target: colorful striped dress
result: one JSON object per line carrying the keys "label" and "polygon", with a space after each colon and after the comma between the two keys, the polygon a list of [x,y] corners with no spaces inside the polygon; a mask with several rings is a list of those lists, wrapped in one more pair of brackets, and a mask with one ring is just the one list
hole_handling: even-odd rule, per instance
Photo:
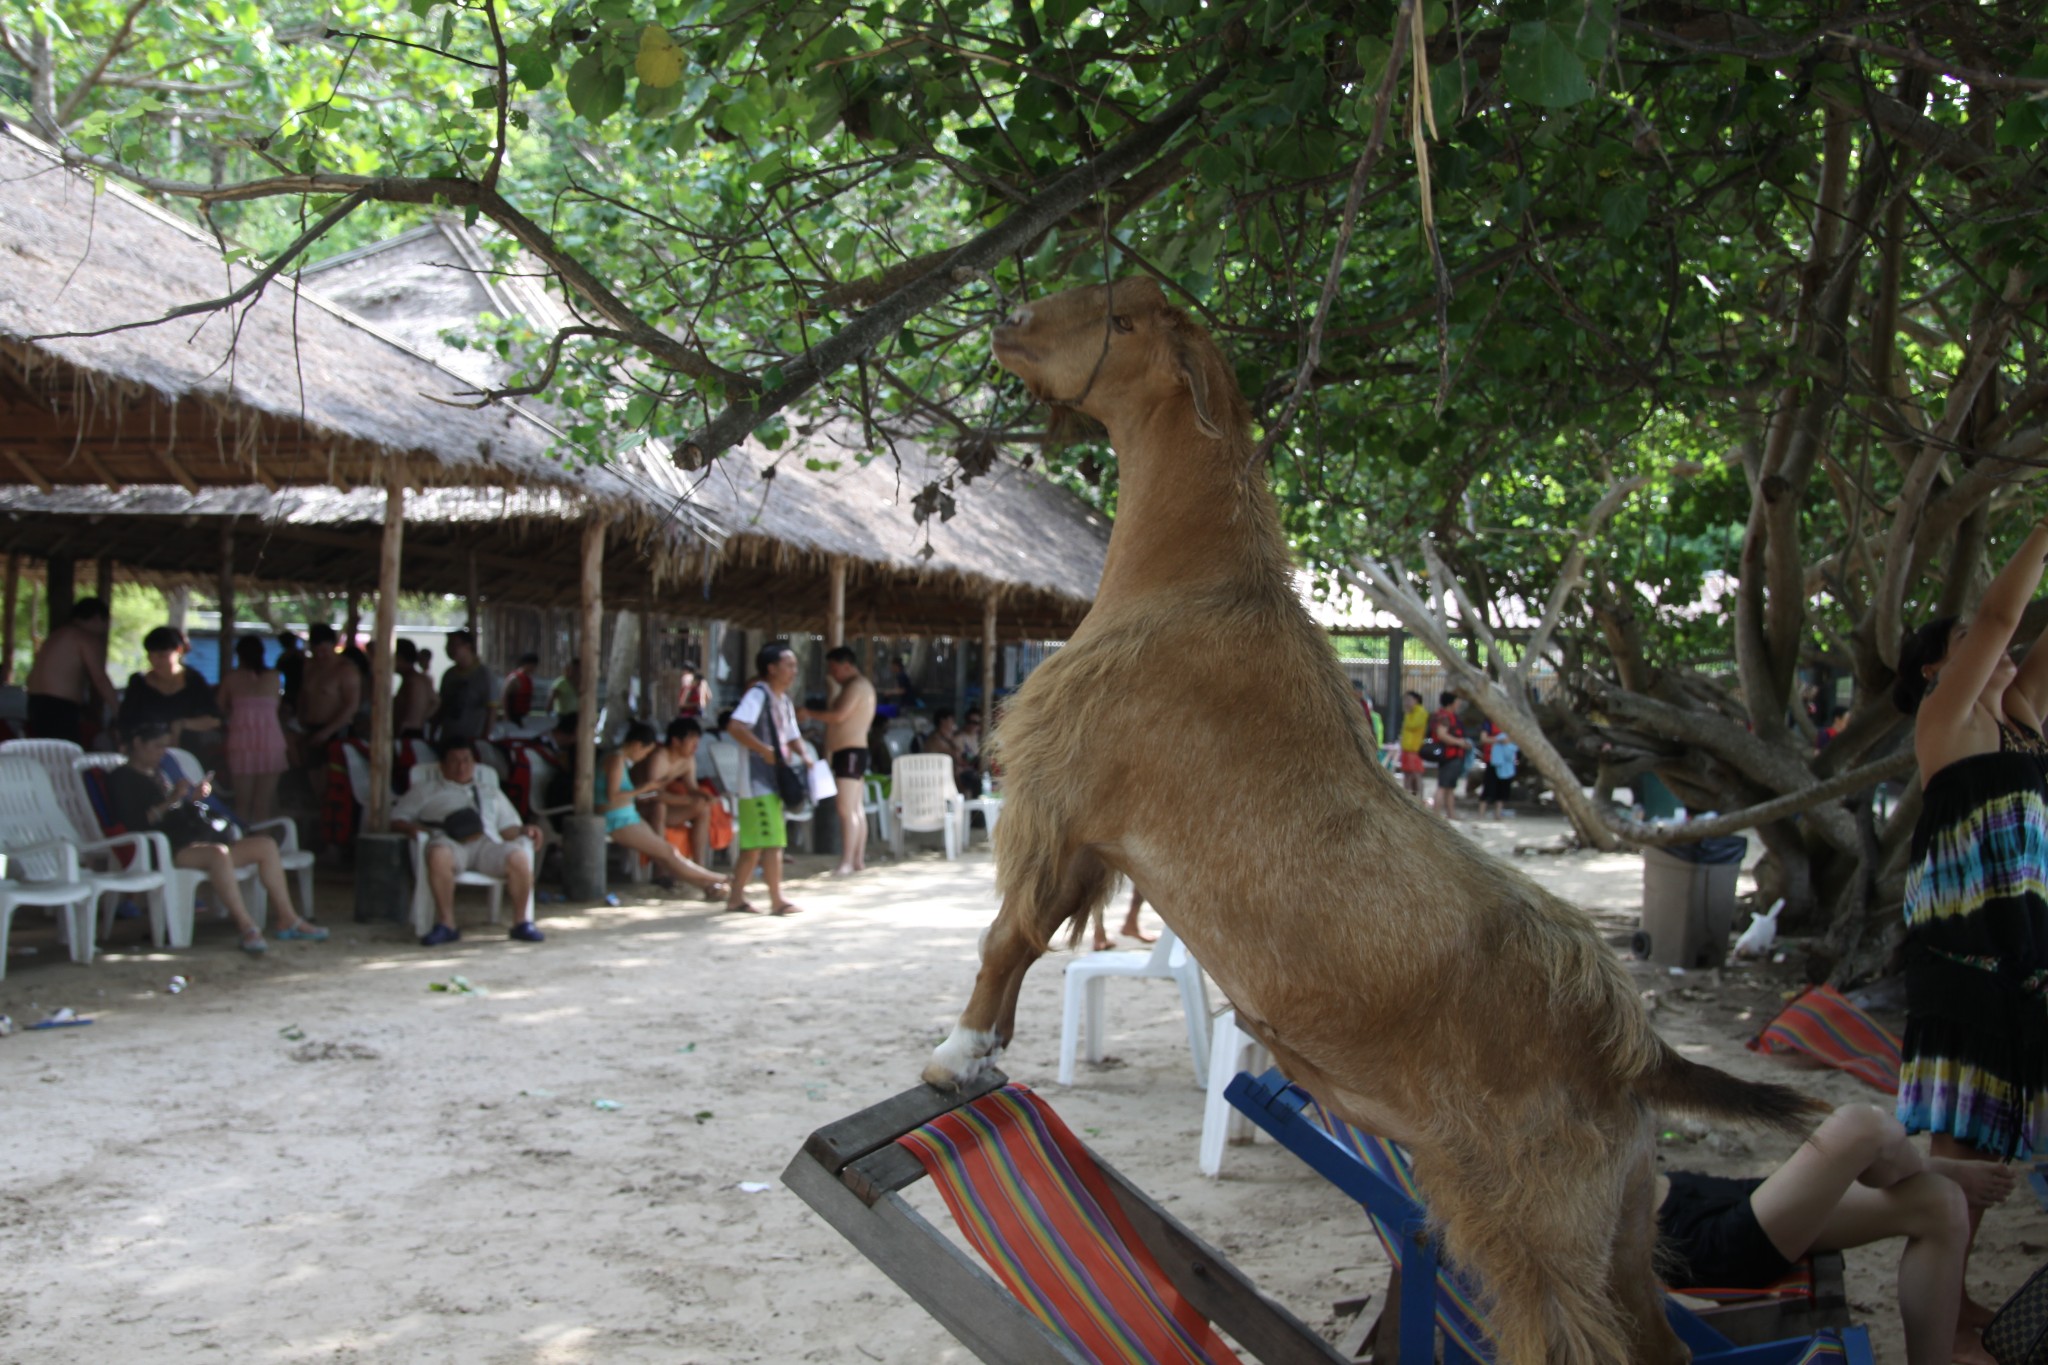
{"label": "colorful striped dress", "polygon": [[1947,1134],[1998,1158],[2048,1152],[2048,891],[2048,745],[2038,733],[2000,724],[2000,749],[1952,762],[1926,783],[1905,892],[1907,1019],[1897,1114],[1908,1130]]}

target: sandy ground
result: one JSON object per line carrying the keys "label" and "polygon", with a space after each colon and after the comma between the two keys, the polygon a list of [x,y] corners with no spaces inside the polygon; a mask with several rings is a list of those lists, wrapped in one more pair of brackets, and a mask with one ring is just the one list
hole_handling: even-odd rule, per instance
{"label": "sandy ground", "polygon": [[[927,852],[844,883],[804,859],[793,892],[809,912],[787,920],[726,915],[694,901],[632,896],[620,907],[544,907],[545,946],[512,945],[465,899],[470,936],[451,950],[422,951],[394,926],[351,925],[346,883],[322,883],[327,946],[275,945],[267,960],[245,960],[223,924],[177,955],[147,950],[133,921],[90,969],[69,965],[39,913],[21,915],[0,1009],[25,1024],[62,1005],[94,1017],[90,1027],[0,1038],[0,1361],[951,1362],[967,1354],[776,1180],[809,1131],[908,1086],[966,995],[978,935],[993,911],[991,867],[981,844],[955,865]],[[1056,957],[1028,978],[1009,1073],[1045,1091],[1076,1132],[1308,1321],[1335,1336],[1334,1299],[1385,1290],[1384,1258],[1357,1210],[1270,1142],[1231,1150],[1220,1182],[1195,1168],[1201,1110],[1174,992],[1165,982],[1111,987],[1110,1064],[1055,1086],[1061,963]],[[1790,966],[1673,978],[1638,965],[1665,1032],[1691,1054],[1748,1075],[1790,1076],[1833,1102],[1882,1099],[1838,1073],[1792,1073],[1741,1048],[1794,983]],[[1619,942],[1632,926],[1641,884],[1638,858],[1578,854],[1519,860],[1535,877],[1590,907]],[[1987,1221],[1972,1279],[1980,1298],[1997,1304],[2043,1259],[2048,1223],[2023,1192]],[[1669,1163],[1730,1173],[1765,1170],[1790,1144],[1732,1133],[1673,1129],[1664,1150]],[[1891,1287],[1897,1244],[1850,1254],[1851,1298],[1885,1360],[1901,1361]],[[1561,827],[1527,819],[1472,831],[1499,852]],[[431,991],[459,973],[488,994]]]}

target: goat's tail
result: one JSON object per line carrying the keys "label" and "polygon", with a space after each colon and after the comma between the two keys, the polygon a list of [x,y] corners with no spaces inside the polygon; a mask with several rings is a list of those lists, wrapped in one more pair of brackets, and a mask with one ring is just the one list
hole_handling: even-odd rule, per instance
{"label": "goat's tail", "polygon": [[1807,1130],[1816,1119],[1830,1113],[1831,1106],[1787,1086],[1741,1079],[1719,1069],[1690,1061],[1665,1044],[1658,1064],[1636,1082],[1635,1093],[1656,1109],[1718,1118],[1796,1133]]}

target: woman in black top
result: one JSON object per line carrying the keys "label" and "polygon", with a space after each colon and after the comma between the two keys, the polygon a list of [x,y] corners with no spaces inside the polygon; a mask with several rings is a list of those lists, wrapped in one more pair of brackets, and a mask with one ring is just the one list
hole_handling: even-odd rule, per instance
{"label": "woman in black top", "polygon": [[118,727],[125,736],[146,723],[165,726],[169,744],[194,749],[217,748],[222,721],[213,683],[183,663],[189,645],[180,629],[163,625],[145,634],[143,645],[149,660],[148,670],[131,674],[118,713]]}
{"label": "woman in black top", "polygon": [[160,768],[170,744],[170,733],[161,723],[145,722],[126,732],[126,763],[107,774],[108,795],[116,821],[129,833],[160,832],[171,842],[175,866],[204,871],[217,898],[241,932],[240,948],[252,954],[265,952],[268,945],[244,903],[235,870],[253,864],[277,912],[280,940],[325,941],[329,932],[299,917],[292,904],[276,842],[267,836],[194,837],[195,827],[171,812],[183,803],[202,801],[211,791],[210,779],[196,785],[186,780],[168,783]]}

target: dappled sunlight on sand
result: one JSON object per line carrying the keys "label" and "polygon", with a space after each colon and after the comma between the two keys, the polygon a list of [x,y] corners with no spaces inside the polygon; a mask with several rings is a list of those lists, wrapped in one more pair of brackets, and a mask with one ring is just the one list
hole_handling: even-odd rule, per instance
{"label": "dappled sunlight on sand", "polygon": [[[544,945],[511,944],[474,895],[459,900],[460,943],[422,951],[406,924],[353,924],[345,882],[320,887],[333,942],[246,959],[219,926],[202,926],[197,947],[170,953],[132,945],[142,929],[116,926],[127,946],[85,969],[64,962],[52,930],[29,919],[0,991],[0,1010],[28,1023],[60,1003],[97,1017],[94,1027],[0,1039],[0,1093],[14,1134],[0,1170],[0,1327],[8,1360],[407,1362],[963,1362],[971,1357],[776,1180],[811,1130],[908,1087],[966,999],[996,902],[992,861],[981,841],[956,864],[928,851],[836,881],[820,859],[799,860],[785,891],[806,913],[786,918],[729,914],[690,895],[615,885],[621,906],[540,905]],[[1220,1183],[1194,1169],[1203,1095],[1194,1083],[1178,995],[1167,982],[1113,983],[1106,998],[1105,1062],[1056,1087],[1064,949],[1026,977],[1005,1070],[1044,1091],[1077,1133],[1313,1324],[1325,1325],[1332,1298],[1384,1290],[1385,1266],[1356,1212],[1270,1143],[1231,1149]],[[1579,854],[1516,860],[1531,875],[1599,908],[1604,930],[1640,895],[1639,861]],[[1719,1035],[1696,1030],[1673,1041],[1716,1064],[1761,1065]],[[1562,827],[1528,819],[1474,835],[1500,853]],[[461,976],[483,994],[430,990]]]}

